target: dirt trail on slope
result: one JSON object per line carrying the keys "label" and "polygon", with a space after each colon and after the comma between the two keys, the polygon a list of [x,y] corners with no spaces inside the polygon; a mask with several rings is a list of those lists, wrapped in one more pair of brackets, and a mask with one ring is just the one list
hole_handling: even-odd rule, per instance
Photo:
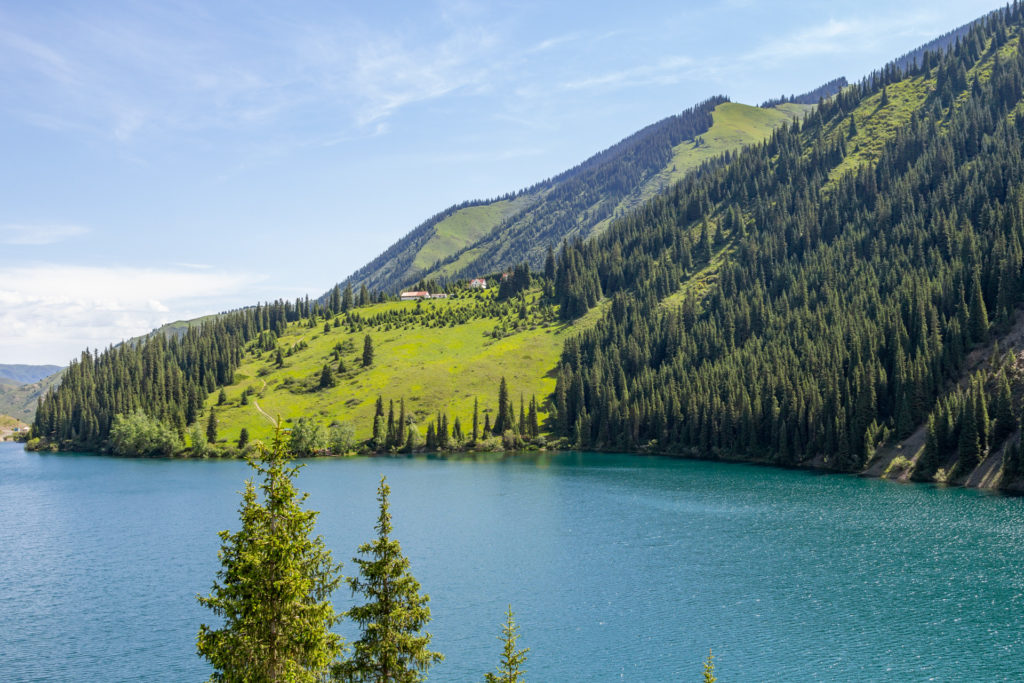
{"label": "dirt trail on slope", "polygon": [[[257,399],[255,397],[253,400],[253,404],[256,410],[268,420],[273,426],[277,427],[278,425],[276,420],[270,415],[263,410],[260,406]],[[261,393],[265,390],[266,386],[266,380],[261,380],[263,384],[260,391]]]}

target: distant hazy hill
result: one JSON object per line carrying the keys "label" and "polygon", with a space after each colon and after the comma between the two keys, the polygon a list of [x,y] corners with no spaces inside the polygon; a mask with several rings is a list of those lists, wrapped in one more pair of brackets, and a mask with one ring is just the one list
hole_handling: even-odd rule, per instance
{"label": "distant hazy hill", "polygon": [[44,395],[51,387],[58,385],[65,369],[58,366],[8,366],[2,368],[19,367],[52,368],[53,372],[36,381],[26,383],[5,377],[0,377],[0,414],[12,416],[29,423],[34,419],[37,403],[37,399]]}
{"label": "distant hazy hill", "polygon": [[12,380],[19,384],[29,384],[37,382],[53,374],[61,369],[62,366],[52,365],[0,364],[0,379],[5,379]]}

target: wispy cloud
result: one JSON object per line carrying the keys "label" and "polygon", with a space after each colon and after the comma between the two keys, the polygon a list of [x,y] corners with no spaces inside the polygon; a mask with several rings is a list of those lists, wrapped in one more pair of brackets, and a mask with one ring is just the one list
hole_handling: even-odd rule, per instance
{"label": "wispy cloud", "polygon": [[12,224],[0,225],[0,243],[8,245],[29,246],[37,246],[53,244],[88,233],[89,229],[83,226],[70,224],[62,225],[43,224],[38,225]]}
{"label": "wispy cloud", "polygon": [[686,77],[689,67],[694,66],[694,60],[686,56],[671,56],[662,58],[651,64],[644,64],[625,69],[613,71],[564,83],[563,87],[570,90],[578,90],[599,88],[604,89],[650,85],[667,85],[679,82]]}
{"label": "wispy cloud", "polygon": [[355,41],[351,35],[310,27],[300,39],[298,53],[304,77],[320,93],[344,99],[353,105],[351,113],[359,125],[366,126],[387,118],[402,107],[442,97],[460,89],[477,87],[484,83],[495,68],[493,57],[499,41],[491,32],[472,26],[450,26],[440,40],[425,42],[420,38],[399,32],[387,33],[366,29]]}
{"label": "wispy cloud", "polygon": [[525,49],[523,54],[531,54],[545,52],[557,47],[580,40],[584,35],[580,32],[574,32],[558,36],[543,40],[536,44]]}
{"label": "wispy cloud", "polygon": [[769,41],[742,55],[739,61],[779,63],[816,55],[837,54],[851,54],[872,50],[881,45],[889,44],[901,37],[908,37],[926,41],[934,35],[937,30],[930,28],[937,18],[932,12],[918,12],[913,14],[901,14],[893,16],[878,16],[870,19],[856,18],[831,19],[818,25],[802,29]]}
{"label": "wispy cloud", "polygon": [[100,348],[149,331],[166,322],[221,310],[227,298],[248,292],[261,278],[250,274],[168,269],[72,266],[49,264],[0,267],[0,328],[6,331],[0,337],[0,359],[4,362],[65,362],[86,347]]}
{"label": "wispy cloud", "polygon": [[244,128],[281,130],[277,124],[287,120],[286,135],[333,120],[334,131],[325,133],[328,139],[342,139],[355,127],[374,127],[403,107],[441,97],[463,88],[481,87],[496,67],[498,39],[485,25],[462,22],[457,8],[448,12],[446,21],[428,31],[364,26],[340,16],[314,24],[256,12],[245,18],[248,35],[235,34],[226,22],[184,2],[182,16],[143,6],[123,16],[77,10],[36,25],[10,18],[0,35],[0,74],[17,83],[20,99],[2,105],[32,124],[59,130],[86,130],[124,144],[144,135]]}

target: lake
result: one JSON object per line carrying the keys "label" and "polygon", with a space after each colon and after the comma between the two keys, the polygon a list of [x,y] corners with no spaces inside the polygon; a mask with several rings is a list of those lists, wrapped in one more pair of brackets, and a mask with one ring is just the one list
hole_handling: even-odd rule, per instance
{"label": "lake", "polygon": [[[431,598],[433,646],[447,657],[429,673],[431,681],[478,681],[498,663],[504,609],[511,602],[529,655],[526,678],[531,681],[697,681],[709,647],[715,651],[717,673],[722,681],[1022,680],[1024,671],[1024,500],[985,493],[739,465],[608,454],[566,453],[513,457],[320,459],[307,462],[297,482],[320,514],[318,528],[336,557],[350,570],[356,546],[372,537],[379,476],[389,478],[395,532],[415,574]],[[209,591],[218,567],[219,529],[236,529],[239,493],[250,469],[238,461],[126,460],[85,455],[29,454],[14,444],[0,444],[0,678],[5,680],[180,681],[205,679],[210,669],[195,653],[195,632],[211,616],[193,597]],[[339,610],[351,604],[345,587],[334,596]],[[350,623],[340,629],[350,639],[355,635]]]}

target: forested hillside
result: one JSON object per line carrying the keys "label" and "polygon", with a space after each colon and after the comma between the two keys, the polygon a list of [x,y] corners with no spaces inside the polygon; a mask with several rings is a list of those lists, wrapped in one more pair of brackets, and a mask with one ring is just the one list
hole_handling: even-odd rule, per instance
{"label": "forested hillside", "polygon": [[[924,457],[903,465],[919,478],[963,479],[1018,430],[1020,379],[1011,361],[992,362],[990,373],[960,387],[969,352],[1008,330],[1021,299],[1024,210],[1022,14],[1017,5],[974,25],[945,56],[927,52],[905,72],[894,63],[828,101],[805,120],[779,130],[767,144],[707,167],[589,242],[572,245],[560,261],[562,314],[582,312],[601,295],[613,299],[607,316],[581,339],[566,342],[555,397],[557,431],[580,446],[728,455],[790,465],[817,459],[826,467],[847,472],[863,470],[883,442],[899,443],[925,421],[931,423]],[[1005,465],[1016,472],[1019,448],[1008,449]]]}
{"label": "forested hillside", "polygon": [[[405,434],[415,423],[427,428],[427,448],[448,448],[451,421],[488,418],[459,444],[497,436],[517,445],[543,432],[547,444],[731,458],[948,481],[1014,482],[1024,471],[1024,451],[1019,441],[1024,362],[1015,355],[1024,337],[1024,63],[1022,10],[1015,4],[957,32],[948,50],[912,52],[780,127],[763,143],[711,156],[649,199],[628,190],[636,204],[588,239],[570,239],[537,270],[521,264],[486,295],[453,282],[446,300],[382,303],[382,292],[338,286],[320,301],[279,302],[217,317],[177,335],[158,335],[99,354],[87,354],[69,369],[61,387],[43,401],[32,432],[44,446],[106,448],[118,416],[140,415],[184,449],[207,423],[211,442],[266,430],[273,413],[326,425],[346,422],[364,447],[392,450],[421,446]],[[710,100],[691,114],[712,117],[712,126],[688,143],[691,154],[717,125],[719,136],[765,116],[764,110]],[[596,157],[570,179],[582,194],[609,169]],[[359,357],[367,335],[387,353]]]}
{"label": "forested hillside", "polygon": [[608,223],[669,186],[705,160],[765,139],[778,126],[804,114],[820,97],[836,93],[846,79],[838,79],[815,90],[812,102],[807,95],[759,108],[730,103],[721,95],[649,126],[565,172],[520,191],[493,200],[468,202],[433,216],[341,284],[394,292],[423,279],[450,280],[479,276],[522,261],[539,268],[548,248],[555,247],[565,238],[583,238],[601,231]]}

